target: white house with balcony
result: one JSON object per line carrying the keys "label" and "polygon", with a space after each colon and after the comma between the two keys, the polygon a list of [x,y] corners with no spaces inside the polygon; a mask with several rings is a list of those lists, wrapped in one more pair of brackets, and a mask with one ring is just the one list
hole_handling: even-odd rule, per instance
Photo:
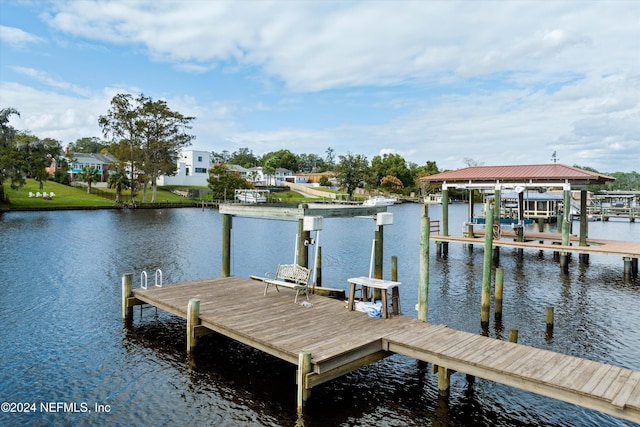
{"label": "white house with balcony", "polygon": [[208,151],[185,150],[180,153],[177,160],[177,168],[175,176],[162,175],[157,180],[157,185],[161,186],[168,185],[201,186],[208,186],[207,180],[209,176],[208,171],[213,166],[210,154]]}
{"label": "white house with balcony", "polygon": [[[209,175],[208,170],[214,166],[208,151],[185,150],[180,153],[177,160],[177,167],[176,174],[172,176],[163,175],[158,178],[157,185],[162,186],[169,185],[192,186],[207,186]],[[227,167],[231,170],[252,183],[259,185],[270,185],[281,186],[283,181],[295,181],[292,171],[282,168],[277,168],[274,174],[267,175],[263,173],[263,167],[255,167],[247,169],[237,165],[228,164]]]}
{"label": "white house with balcony", "polygon": [[263,167],[253,167],[248,170],[247,179],[255,184],[264,185],[270,185],[279,186],[283,185],[282,182],[287,181],[287,178],[291,179],[293,175],[292,171],[284,168],[276,168],[274,174],[265,174]]}

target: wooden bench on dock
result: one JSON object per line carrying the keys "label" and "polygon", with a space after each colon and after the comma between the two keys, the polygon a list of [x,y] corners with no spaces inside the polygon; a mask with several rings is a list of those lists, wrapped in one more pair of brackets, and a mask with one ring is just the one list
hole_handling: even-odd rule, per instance
{"label": "wooden bench on dock", "polygon": [[296,291],[294,302],[296,303],[299,295],[304,294],[308,301],[308,286],[311,270],[296,264],[279,264],[276,273],[265,272],[265,278],[261,278],[265,284],[264,294],[265,297],[269,286],[273,285],[279,291],[278,287],[280,286],[292,289]]}

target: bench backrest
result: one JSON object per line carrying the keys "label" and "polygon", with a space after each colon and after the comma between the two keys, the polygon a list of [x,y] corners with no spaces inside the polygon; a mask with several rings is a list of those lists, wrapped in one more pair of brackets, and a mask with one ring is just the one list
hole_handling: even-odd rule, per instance
{"label": "bench backrest", "polygon": [[277,279],[283,280],[305,285],[308,283],[310,275],[311,270],[301,266],[297,264],[280,264],[277,269],[276,278]]}

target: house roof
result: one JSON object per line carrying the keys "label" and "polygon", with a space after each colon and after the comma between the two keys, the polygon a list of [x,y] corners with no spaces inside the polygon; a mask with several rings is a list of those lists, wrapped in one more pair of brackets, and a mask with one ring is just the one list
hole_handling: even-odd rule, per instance
{"label": "house roof", "polygon": [[602,184],[616,179],[602,174],[560,164],[553,164],[494,166],[478,166],[465,168],[422,177],[420,179],[421,183],[430,184],[459,183],[474,184],[503,182],[542,183],[565,182],[575,185]]}
{"label": "house roof", "polygon": [[248,169],[236,164],[226,164],[227,168],[233,171],[241,173],[248,173],[249,170]]}
{"label": "house roof", "polygon": [[70,159],[75,159],[79,163],[89,163],[110,164],[116,162],[117,160],[115,157],[109,154],[87,153],[78,153],[74,152],[69,154]]}

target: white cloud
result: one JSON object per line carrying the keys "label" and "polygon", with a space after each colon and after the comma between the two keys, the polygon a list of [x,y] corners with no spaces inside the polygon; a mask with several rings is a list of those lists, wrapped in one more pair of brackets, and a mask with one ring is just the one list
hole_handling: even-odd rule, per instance
{"label": "white cloud", "polygon": [[[47,21],[57,32],[57,44],[97,45],[114,59],[147,66],[141,55],[170,65],[154,62],[152,72],[144,69],[131,81],[121,62],[114,64],[114,74],[89,89],[56,75],[73,76],[47,67],[12,65],[10,69],[47,87],[42,90],[2,80],[0,102],[23,111],[22,128],[65,141],[100,134],[96,117],[107,112],[112,95],[123,91],[165,97],[172,109],[197,118],[193,124],[194,148],[219,151],[248,147],[258,154],[288,148],[297,153],[323,153],[330,145],[338,154],[361,153],[369,157],[395,152],[418,164],[434,159],[441,168],[465,167],[464,157],[486,164],[547,163],[554,150],[565,164],[582,164],[604,171],[637,170],[640,154],[637,124],[640,120],[640,66],[638,62],[639,2],[231,2],[149,2],[57,1]],[[220,95],[206,83],[217,78],[232,85]],[[157,73],[164,79],[156,93],[143,86]],[[205,82],[194,90],[180,79]],[[207,90],[208,98],[201,97],[200,90]]]}
{"label": "white cloud", "polygon": [[0,41],[7,44],[18,48],[22,48],[28,44],[39,43],[43,43],[44,39],[35,35],[26,32],[18,28],[0,25]]}
{"label": "white cloud", "polygon": [[90,96],[90,90],[52,77],[47,73],[43,71],[25,67],[13,66],[13,70],[19,73],[27,76],[35,80],[53,88],[66,90],[82,96]]}
{"label": "white cloud", "polygon": [[[247,66],[258,66],[294,90],[312,91],[345,86],[374,85],[392,85],[409,80],[438,78],[442,75],[454,73],[464,77],[532,69],[547,75],[570,71],[580,73],[594,68],[604,70],[609,68],[603,57],[610,56],[630,67],[637,67],[637,53],[632,44],[618,42],[611,32],[624,36],[620,29],[635,28],[639,5],[629,2],[510,2],[506,3],[400,2],[355,3],[275,2],[260,1],[228,2],[80,2],[72,1],[60,4],[60,9],[52,15],[51,24],[60,30],[79,36],[118,43],[134,43],[145,47],[151,55],[202,71],[213,64],[229,62]],[[616,29],[602,21],[602,15],[616,14]]]}
{"label": "white cloud", "polygon": [[15,83],[0,82],[0,104],[14,108],[21,113],[21,117],[13,116],[10,121],[14,127],[23,131],[28,131],[42,138],[52,138],[65,143],[72,142],[82,137],[102,135],[97,121],[99,115],[105,114],[108,109],[111,95],[107,93],[96,94],[93,98],[80,98],[48,91],[41,91],[28,86]]}

